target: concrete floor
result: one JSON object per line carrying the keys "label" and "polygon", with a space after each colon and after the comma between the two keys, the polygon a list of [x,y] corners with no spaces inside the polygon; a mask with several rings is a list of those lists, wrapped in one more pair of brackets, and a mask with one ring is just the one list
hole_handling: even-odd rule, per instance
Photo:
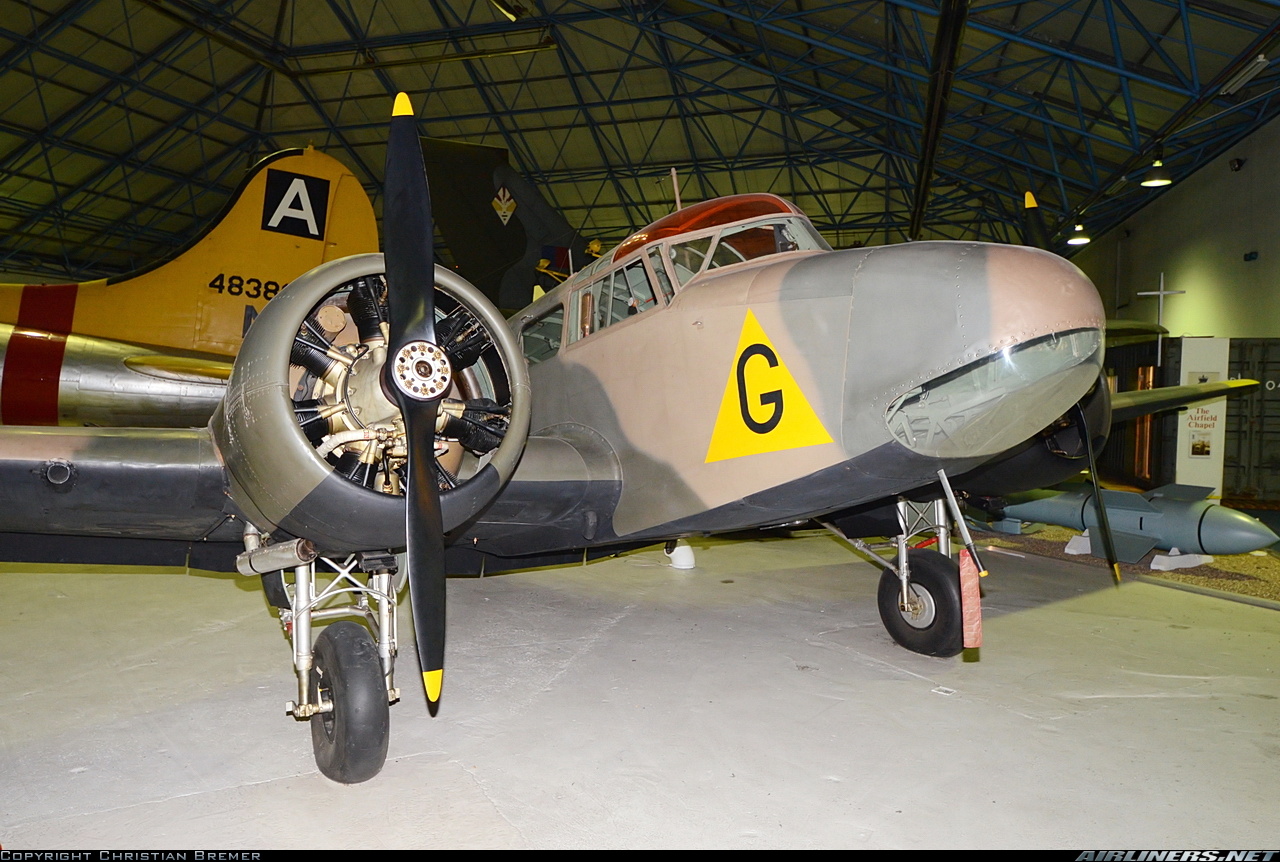
{"label": "concrete floor", "polygon": [[329,783],[313,767],[308,729],[282,713],[295,691],[286,643],[253,581],[220,576],[128,572],[66,573],[7,567],[0,581],[0,844],[7,850],[85,847],[144,849],[535,847],[1157,848],[1276,847],[1280,763],[1280,612],[1143,583],[1111,588],[1105,571],[1072,563],[988,554],[985,643],[978,661],[928,659],[897,648],[881,627],[874,605],[877,572],[829,537],[813,535],[791,540],[697,541],[697,569],[672,570],[658,548],[580,567],[450,582],[450,637],[443,709],[431,720],[414,685],[416,661],[410,645],[401,656],[405,701],[393,707],[390,755],[381,775],[357,787]]}

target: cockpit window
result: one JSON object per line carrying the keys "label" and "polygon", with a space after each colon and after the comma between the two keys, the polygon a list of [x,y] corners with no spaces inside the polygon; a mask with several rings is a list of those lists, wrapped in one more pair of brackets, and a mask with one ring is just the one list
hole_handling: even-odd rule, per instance
{"label": "cockpit window", "polygon": [[660,304],[642,259],[638,259],[622,268],[616,270],[573,292],[570,302],[571,316],[568,340],[575,341],[584,338],[599,330],[654,308]]}
{"label": "cockpit window", "polygon": [[661,247],[655,247],[648,251],[649,261],[656,278],[659,289],[666,301],[670,302],[674,295],[674,290],[663,260]]}
{"label": "cockpit window", "polygon": [[780,253],[799,250],[829,250],[825,242],[809,230],[807,223],[796,219],[783,219],[772,223],[748,225],[725,229],[720,235],[711,259],[710,268],[721,267]]}
{"label": "cockpit window", "polygon": [[705,236],[687,241],[672,244],[669,248],[669,254],[678,282],[682,285],[686,283],[701,270],[706,259],[713,237]]}
{"label": "cockpit window", "polygon": [[561,346],[564,315],[562,305],[555,308],[525,325],[522,330],[522,346],[525,357],[530,365],[535,365],[555,355]]}
{"label": "cockpit window", "polygon": [[743,228],[732,231],[727,231],[721,236],[712,256],[710,268],[715,268],[730,265],[775,253],[773,231],[769,226]]}
{"label": "cockpit window", "polygon": [[618,322],[626,317],[643,312],[655,307],[656,301],[653,290],[641,260],[637,260],[614,274],[611,308],[612,309],[610,322]]}
{"label": "cockpit window", "polygon": [[[672,243],[669,247],[669,256],[678,281],[683,286],[706,265],[710,269],[733,265],[780,253],[795,251],[831,250],[829,246],[803,217],[783,216],[767,221],[726,228],[717,236],[708,236]],[[713,238],[716,245],[711,249]]]}

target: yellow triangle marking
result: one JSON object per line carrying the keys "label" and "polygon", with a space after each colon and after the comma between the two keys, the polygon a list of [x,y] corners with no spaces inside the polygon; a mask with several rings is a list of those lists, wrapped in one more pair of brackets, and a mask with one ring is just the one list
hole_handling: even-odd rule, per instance
{"label": "yellow triangle marking", "polygon": [[834,442],[752,312],[748,308],[705,459],[706,463],[750,455],[774,452]]}
{"label": "yellow triangle marking", "polygon": [[423,672],[423,683],[428,700],[433,703],[439,701],[441,695],[443,670],[441,669]]}

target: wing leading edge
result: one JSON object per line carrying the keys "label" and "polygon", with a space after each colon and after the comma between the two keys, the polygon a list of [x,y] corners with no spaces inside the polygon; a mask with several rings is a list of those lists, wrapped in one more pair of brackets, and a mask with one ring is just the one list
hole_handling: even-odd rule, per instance
{"label": "wing leading edge", "polygon": [[1236,395],[1256,389],[1260,385],[1259,381],[1244,379],[1113,393],[1111,397],[1111,411],[1113,424],[1150,414],[1169,410],[1229,395]]}

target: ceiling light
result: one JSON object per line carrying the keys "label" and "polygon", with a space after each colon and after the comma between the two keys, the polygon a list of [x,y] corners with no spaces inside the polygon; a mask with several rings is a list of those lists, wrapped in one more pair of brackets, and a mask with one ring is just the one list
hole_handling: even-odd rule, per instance
{"label": "ceiling light", "polygon": [[1225,84],[1219,92],[1220,95],[1233,95],[1264,70],[1268,64],[1265,54],[1260,54],[1242,68]]}
{"label": "ceiling light", "polygon": [[492,6],[511,22],[517,21],[526,11],[522,7],[506,2],[506,0],[489,0]]}
{"label": "ceiling light", "polygon": [[1153,162],[1151,167],[1145,174],[1140,184],[1145,187],[1157,187],[1169,185],[1173,182],[1170,172],[1165,168],[1161,159],[1157,158]]}
{"label": "ceiling light", "polygon": [[1086,244],[1090,242],[1091,238],[1085,231],[1084,224],[1077,224],[1074,229],[1074,232],[1067,238],[1067,245],[1077,246]]}

